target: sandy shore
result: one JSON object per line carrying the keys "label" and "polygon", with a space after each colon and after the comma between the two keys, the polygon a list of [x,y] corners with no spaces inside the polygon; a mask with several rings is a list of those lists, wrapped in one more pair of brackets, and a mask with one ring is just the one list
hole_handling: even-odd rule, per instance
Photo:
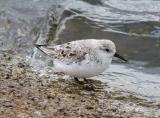
{"label": "sandy shore", "polygon": [[[78,118],[76,117],[83,118],[140,118],[144,118],[148,117],[153,118],[152,113],[150,116],[146,115],[142,112],[136,109],[137,108],[135,102],[138,99],[131,97],[126,100],[125,98],[117,97],[116,92],[112,91],[105,91],[103,88],[103,83],[97,80],[89,80],[92,84],[102,89],[97,89],[93,90],[89,89],[87,84],[83,83],[78,83],[71,79],[66,79],[58,78],[53,80],[49,80],[48,78],[44,76],[40,77],[32,71],[30,66],[19,56],[14,56],[14,54],[6,53],[0,53],[0,114],[0,118]],[[133,102],[124,103],[129,100]]]}

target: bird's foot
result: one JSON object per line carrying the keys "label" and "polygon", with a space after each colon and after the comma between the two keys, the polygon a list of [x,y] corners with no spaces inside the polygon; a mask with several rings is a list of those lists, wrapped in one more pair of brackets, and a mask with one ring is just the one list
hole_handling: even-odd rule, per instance
{"label": "bird's foot", "polygon": [[89,91],[95,91],[95,88],[93,84],[89,83],[83,85],[83,89]]}
{"label": "bird's foot", "polygon": [[102,87],[98,87],[93,84],[92,81],[89,80],[85,78],[82,79],[85,81],[81,81],[76,77],[74,77],[74,79],[77,83],[81,84],[83,89],[89,91],[96,91],[102,89],[104,88]]}
{"label": "bird's foot", "polygon": [[93,81],[90,82],[88,79],[84,78],[83,78],[86,83],[87,84],[84,84],[83,88],[87,90],[91,90],[95,91],[103,89],[103,87],[99,87],[95,85],[93,84],[95,83],[90,83]]}
{"label": "bird's foot", "polygon": [[74,77],[74,79],[77,83],[82,84],[84,83],[82,81],[78,81],[80,80],[76,77]]}
{"label": "bird's foot", "polygon": [[84,82],[89,83],[89,81],[85,78],[83,78]]}

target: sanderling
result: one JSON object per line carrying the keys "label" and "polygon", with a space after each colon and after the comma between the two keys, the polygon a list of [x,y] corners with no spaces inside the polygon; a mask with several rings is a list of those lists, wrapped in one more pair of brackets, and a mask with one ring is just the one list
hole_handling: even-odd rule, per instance
{"label": "sanderling", "polygon": [[127,60],[123,58],[123,57],[116,53],[116,48],[114,43],[110,40],[105,39],[101,40],[91,39],[87,39],[85,40],[81,40],[69,42],[61,45],[50,46],[44,45],[35,44],[36,47],[46,54],[51,57],[53,57],[54,66],[54,70],[57,72],[61,72],[65,74],[69,75],[73,77],[77,80],[77,78],[84,78],[92,77],[98,75],[107,69],[111,62],[114,56],[119,58],[123,60],[123,61],[127,61]]}

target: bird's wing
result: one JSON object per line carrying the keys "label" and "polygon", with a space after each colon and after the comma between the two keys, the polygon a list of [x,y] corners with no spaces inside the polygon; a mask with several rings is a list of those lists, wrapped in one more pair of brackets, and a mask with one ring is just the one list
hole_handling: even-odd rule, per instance
{"label": "bird's wing", "polygon": [[[36,47],[46,54],[50,56],[59,61],[61,61],[67,64],[74,63],[80,63],[86,59],[86,55],[89,53],[89,49],[88,49],[84,46],[79,46],[74,44],[68,43],[65,44],[53,46],[39,45],[35,45]],[[88,56],[87,57],[88,59]]]}

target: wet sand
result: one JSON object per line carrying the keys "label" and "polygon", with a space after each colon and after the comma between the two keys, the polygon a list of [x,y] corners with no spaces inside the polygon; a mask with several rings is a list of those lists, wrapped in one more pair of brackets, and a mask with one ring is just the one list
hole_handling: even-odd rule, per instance
{"label": "wet sand", "polygon": [[43,118],[50,118],[76,117],[107,118],[135,118],[139,117],[144,118],[156,118],[154,111],[147,114],[138,109],[136,101],[142,100],[131,95],[129,98],[124,98],[115,91],[107,91],[103,89],[104,85],[101,81],[95,80],[89,80],[93,85],[101,89],[90,90],[85,83],[81,84],[76,82],[71,78],[67,79],[60,78],[60,77],[53,80],[49,80],[46,76],[39,77],[36,73],[32,71],[30,66],[18,55],[4,52],[0,56],[0,91],[0,114],[1,118],[23,118],[21,117],[27,118],[31,117],[36,118],[36,117]]}

